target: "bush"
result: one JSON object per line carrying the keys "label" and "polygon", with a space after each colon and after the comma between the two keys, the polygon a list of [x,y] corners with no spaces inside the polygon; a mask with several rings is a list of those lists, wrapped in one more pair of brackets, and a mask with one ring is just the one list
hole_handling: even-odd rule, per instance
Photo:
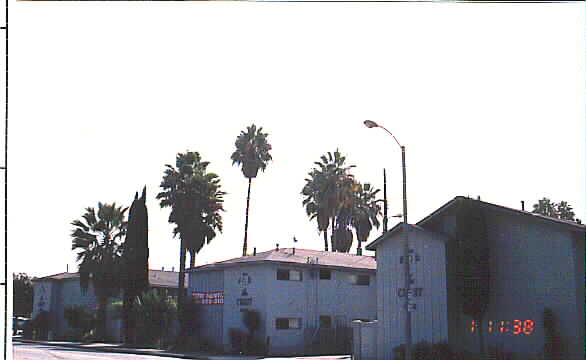
{"label": "bush", "polygon": [[230,341],[232,348],[233,351],[239,354],[243,353],[244,345],[247,336],[246,335],[242,330],[234,328],[230,328],[232,329],[229,329],[229,335]]}
{"label": "bush", "polygon": [[43,311],[38,313],[36,317],[31,321],[32,337],[36,340],[47,340],[50,322],[49,319],[49,314],[47,311]]}
{"label": "bush", "polygon": [[69,306],[64,309],[64,317],[71,328],[75,329],[75,331],[67,334],[68,340],[80,341],[86,339],[92,332],[95,328],[96,324],[96,316],[94,312],[88,310],[85,306],[75,305],[73,306]]}
{"label": "bush", "polygon": [[[442,342],[443,343],[430,344],[424,341],[423,341],[412,346],[411,351],[412,360],[453,360],[457,357],[455,355],[448,343]],[[405,360],[405,345],[401,345],[393,349],[395,355],[395,359],[400,360]]]}

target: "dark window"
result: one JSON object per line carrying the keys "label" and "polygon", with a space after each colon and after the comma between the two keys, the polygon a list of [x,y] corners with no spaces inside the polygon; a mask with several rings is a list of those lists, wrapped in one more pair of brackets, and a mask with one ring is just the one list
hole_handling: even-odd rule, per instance
{"label": "dark window", "polygon": [[299,318],[277,318],[276,321],[276,329],[282,330],[289,329],[300,329],[301,327],[301,319]]}
{"label": "dark window", "polygon": [[351,274],[351,283],[355,285],[366,286],[368,286],[370,283],[370,279],[369,275],[357,275],[353,274],[352,276]]}
{"label": "dark window", "polygon": [[278,269],[277,272],[277,280],[285,280],[298,281],[302,281],[302,276],[301,271],[297,270],[292,270]]}
{"label": "dark window", "polygon": [[329,316],[320,316],[319,320],[320,324],[320,328],[331,328],[332,326],[332,318]]}
{"label": "dark window", "polygon": [[322,280],[331,280],[331,270],[321,269],[320,270],[320,274],[319,272],[320,278]]}
{"label": "dark window", "polygon": [[285,270],[279,269],[277,271],[277,280],[289,280],[289,270]]}

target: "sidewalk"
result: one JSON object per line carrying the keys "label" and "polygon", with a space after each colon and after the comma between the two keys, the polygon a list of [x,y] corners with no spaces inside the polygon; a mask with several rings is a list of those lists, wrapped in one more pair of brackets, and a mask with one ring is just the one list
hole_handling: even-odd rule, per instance
{"label": "sidewalk", "polygon": [[126,347],[122,344],[100,343],[85,343],[77,342],[55,341],[41,341],[13,338],[13,342],[16,342],[66,347],[107,352],[132,354],[157,356],[166,357],[173,357],[185,359],[210,360],[245,360],[262,359],[262,357],[256,356],[220,355],[213,355],[198,353],[180,353],[157,349],[147,348],[132,348]]}
{"label": "sidewalk", "polygon": [[74,348],[107,352],[168,357],[173,357],[185,359],[210,360],[250,360],[263,359],[267,360],[276,359],[298,359],[333,360],[350,359],[350,355],[310,356],[273,357],[234,355],[215,355],[200,353],[181,353],[164,350],[148,348],[133,348],[125,347],[121,344],[101,343],[87,343],[59,341],[45,341],[27,340],[13,337],[12,341],[17,342]]}

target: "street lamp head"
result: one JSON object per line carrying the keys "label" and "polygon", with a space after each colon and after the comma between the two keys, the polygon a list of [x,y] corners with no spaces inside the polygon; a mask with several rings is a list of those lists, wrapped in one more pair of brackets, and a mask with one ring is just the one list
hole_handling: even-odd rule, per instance
{"label": "street lamp head", "polygon": [[364,123],[365,126],[369,128],[371,128],[378,127],[378,123],[377,125],[374,121],[369,120],[365,120]]}

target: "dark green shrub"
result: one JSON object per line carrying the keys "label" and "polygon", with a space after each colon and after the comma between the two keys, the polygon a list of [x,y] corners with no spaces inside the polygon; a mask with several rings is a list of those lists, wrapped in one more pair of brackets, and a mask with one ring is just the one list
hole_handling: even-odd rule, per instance
{"label": "dark green shrub", "polygon": [[96,317],[94,312],[89,311],[86,307],[78,305],[69,306],[64,309],[64,317],[71,328],[75,329],[75,332],[69,333],[68,336],[68,340],[78,341],[84,339],[95,327],[96,323]]}
{"label": "dark green shrub", "polygon": [[[412,360],[453,360],[457,359],[456,355],[448,344],[444,342],[440,343],[432,344],[422,341],[412,346],[411,350]],[[393,350],[395,354],[395,359],[400,360],[405,360],[405,345],[401,345],[394,348]]]}
{"label": "dark green shrub", "polygon": [[31,322],[33,337],[36,340],[47,340],[50,322],[49,318],[49,314],[47,311],[43,311],[37,314],[37,315]]}
{"label": "dark green shrub", "polygon": [[233,352],[235,352],[239,354],[243,352],[244,347],[244,343],[246,339],[246,335],[242,330],[234,328],[230,328],[232,329],[229,329],[229,337]]}
{"label": "dark green shrub", "polygon": [[553,311],[549,308],[545,308],[543,314],[543,323],[545,335],[544,354],[546,360],[557,360],[563,358],[562,351],[561,339],[558,333],[556,321]]}

